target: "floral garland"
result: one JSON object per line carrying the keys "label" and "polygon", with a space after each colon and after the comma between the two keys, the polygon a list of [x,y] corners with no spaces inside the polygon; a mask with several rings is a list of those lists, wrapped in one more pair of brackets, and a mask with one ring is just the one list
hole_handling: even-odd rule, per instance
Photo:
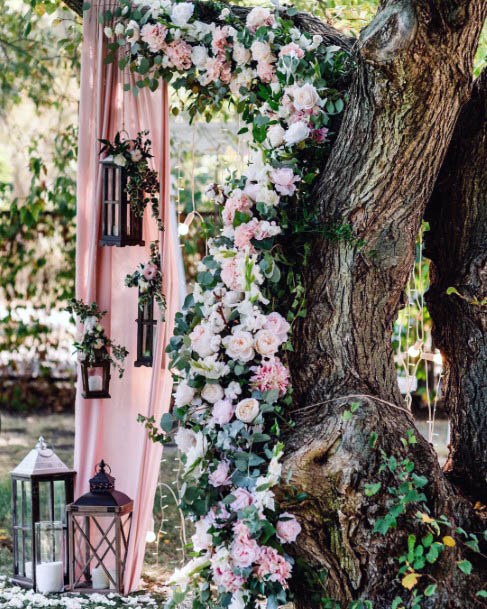
{"label": "floral garland", "polygon": [[164,313],[166,306],[166,300],[162,290],[162,278],[160,255],[158,248],[158,241],[150,243],[150,260],[146,263],[140,263],[135,271],[125,277],[125,285],[128,287],[136,287],[139,289],[138,304],[141,309],[153,299],[158,304],[161,314],[162,320],[164,320]]}
{"label": "floral garland", "polygon": [[125,359],[129,354],[126,348],[120,345],[115,344],[110,338],[105,335],[104,327],[99,323],[107,312],[100,310],[96,302],[86,305],[82,300],[72,299],[66,309],[71,314],[78,316],[79,320],[84,325],[82,337],[74,343],[75,350],[79,353],[78,360],[93,365],[101,358],[110,362],[112,366],[119,370],[119,379],[123,377],[124,371],[123,364]]}
{"label": "floral garland", "polygon": [[102,145],[99,155],[111,156],[115,164],[125,169],[127,177],[126,192],[131,208],[138,217],[142,217],[148,204],[151,204],[152,217],[157,221],[159,230],[162,230],[162,222],[159,216],[159,199],[160,185],[157,172],[149,167],[148,160],[154,157],[151,152],[151,141],[147,139],[148,131],[143,131],[138,133],[135,139],[122,139],[122,132],[117,132],[113,142],[103,139],[99,140]]}
{"label": "floral garland", "polygon": [[[301,32],[294,24],[295,8],[252,8],[243,23],[232,9],[220,2],[193,3],[174,0],[119,0],[119,7],[105,15],[105,34],[110,38],[108,60],[113,62],[123,48],[126,53],[118,62],[140,76],[133,93],[145,86],[156,89],[161,78],[189,92],[189,114],[202,114],[208,119],[229,98],[235,105],[253,136],[255,157],[242,177],[233,176],[225,186],[210,185],[206,194],[222,208],[223,227],[219,236],[209,242],[209,254],[201,262],[194,291],[187,299],[182,313],[177,314],[175,334],[168,347],[178,382],[173,415],[165,414],[160,424],[167,438],[177,422],[175,438],[184,462],[184,484],[181,494],[181,507],[195,523],[196,533],[192,538],[194,558],[172,576],[173,595],[168,607],[176,607],[190,592],[193,609],[215,608],[248,609],[264,606],[273,609],[289,600],[288,585],[294,563],[285,546],[295,541],[302,527],[294,516],[277,508],[272,488],[280,482],[283,445],[279,440],[287,406],[293,402],[285,352],[292,348],[289,340],[290,322],[302,312],[303,288],[282,246],[289,234],[297,245],[300,234],[320,231],[314,217],[310,188],[331,138],[335,115],[343,111],[343,100],[333,85],[345,73],[347,57],[338,47],[324,46],[321,36]],[[216,15],[213,24],[204,23],[202,10]],[[275,309],[287,304],[290,292],[292,296],[285,317]],[[304,264],[307,249],[298,248]]]}

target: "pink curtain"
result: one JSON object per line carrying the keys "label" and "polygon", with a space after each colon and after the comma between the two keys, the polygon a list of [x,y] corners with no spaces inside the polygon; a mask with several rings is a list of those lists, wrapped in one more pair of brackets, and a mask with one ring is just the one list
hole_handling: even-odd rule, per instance
{"label": "pink curtain", "polygon": [[[155,417],[156,422],[169,407],[172,384],[164,349],[172,333],[174,316],[178,305],[178,278],[175,256],[175,238],[171,224],[169,199],[170,193],[168,107],[167,88],[152,93],[147,89],[141,90],[137,98],[131,93],[122,93],[122,73],[115,65],[104,65],[104,42],[96,5],[85,14],[83,21],[83,40],[79,121],[79,138],[76,282],[77,297],[87,302],[96,301],[103,310],[109,310],[104,325],[109,337],[129,350],[125,374],[122,380],[113,372],[110,388],[111,400],[86,400],[81,397],[79,381],[76,403],[76,428],[74,465],[77,472],[77,495],[86,492],[96,464],[103,458],[109,463],[116,480],[116,487],[134,499],[134,513],[125,580],[125,592],[131,591],[137,588],[143,562],[146,533],[150,525],[162,448],[149,440],[142,425],[136,422],[138,414]],[[155,165],[161,180],[160,208],[166,231],[159,233],[148,209],[144,221],[145,247],[99,247],[100,229],[101,187],[98,138],[112,138],[122,126],[124,116],[125,128],[132,138],[139,130],[150,129]],[[159,239],[167,302],[166,322],[157,324],[155,356],[152,368],[135,368],[137,300],[137,289],[124,287],[124,276],[133,271],[138,263],[148,260],[150,242]],[[99,11],[109,6],[111,0],[100,0]]]}

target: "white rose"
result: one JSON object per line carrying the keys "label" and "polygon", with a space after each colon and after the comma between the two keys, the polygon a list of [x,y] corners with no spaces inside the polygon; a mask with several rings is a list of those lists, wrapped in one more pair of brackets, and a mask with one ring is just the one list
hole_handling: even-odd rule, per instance
{"label": "white rose", "polygon": [[186,25],[192,16],[194,12],[194,5],[189,2],[184,2],[175,5],[172,10],[171,19],[174,24],[178,27],[182,27]]}
{"label": "white rose", "polygon": [[203,399],[212,404],[214,404],[218,401],[224,397],[224,393],[223,389],[220,384],[206,383],[201,392],[201,395]]}
{"label": "white rose", "polygon": [[316,89],[312,84],[307,83],[300,87],[296,87],[293,92],[293,100],[294,105],[297,110],[310,110],[314,108],[319,102],[320,98]]}
{"label": "white rose", "polygon": [[269,143],[272,148],[277,148],[284,143],[285,129],[279,124],[275,124],[270,127],[267,132],[267,139]]}
{"label": "white rose", "polygon": [[191,58],[193,63],[196,67],[201,68],[205,65],[208,58],[208,53],[207,49],[203,46],[195,46],[192,50]]}
{"label": "white rose", "polygon": [[175,435],[174,439],[178,449],[185,454],[188,450],[196,445],[196,434],[192,430],[180,427]]}
{"label": "white rose", "polygon": [[105,27],[104,29],[104,33],[107,38],[112,38],[113,36],[113,32],[112,28],[108,27]]}
{"label": "white rose", "polygon": [[253,342],[252,335],[248,332],[240,330],[224,338],[222,343],[226,349],[226,353],[229,358],[245,363],[253,359],[254,355]]}
{"label": "white rose", "polygon": [[246,48],[243,44],[236,42],[233,49],[233,58],[238,65],[244,65],[249,62],[251,58],[251,54],[250,50]]}
{"label": "white rose", "polygon": [[302,121],[298,121],[290,126],[286,131],[284,137],[286,145],[291,146],[296,144],[307,139],[310,134],[310,130],[307,124]]}
{"label": "white rose", "polygon": [[123,167],[125,167],[127,163],[127,161],[123,154],[118,154],[113,158],[113,162],[117,165]]}
{"label": "white rose", "polygon": [[251,423],[258,415],[260,411],[259,407],[259,403],[256,399],[252,398],[248,398],[240,401],[237,405],[235,413],[236,418],[245,423]]}
{"label": "white rose", "polygon": [[194,389],[189,386],[186,380],[183,380],[178,386],[174,394],[175,402],[176,407],[180,407],[185,406],[191,403],[194,398],[195,393]]}
{"label": "white rose", "polygon": [[139,26],[137,22],[133,20],[131,20],[127,25],[126,32],[131,31],[132,31],[132,34],[127,36],[127,40],[129,43],[133,43],[137,41],[139,38],[140,34],[140,30]]}
{"label": "white rose", "polygon": [[272,357],[277,351],[279,347],[280,342],[277,336],[271,332],[267,330],[260,330],[255,337],[255,348],[258,353],[264,357]]}
{"label": "white rose", "polygon": [[268,43],[256,40],[252,43],[251,48],[252,57],[255,61],[260,62],[264,62],[271,63],[273,58],[271,48]]}

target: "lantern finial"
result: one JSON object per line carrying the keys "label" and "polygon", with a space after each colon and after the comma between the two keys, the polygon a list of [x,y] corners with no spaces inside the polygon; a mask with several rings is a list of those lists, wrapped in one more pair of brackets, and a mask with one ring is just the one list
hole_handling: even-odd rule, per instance
{"label": "lantern finial", "polygon": [[[92,493],[103,492],[114,490],[115,486],[115,478],[110,475],[111,469],[109,465],[102,459],[97,465],[95,469],[97,470],[95,476],[89,480],[90,486],[90,490]],[[108,469],[108,472],[105,470]]]}
{"label": "lantern finial", "polygon": [[41,451],[46,450],[48,446],[47,443],[42,435],[40,436],[35,448],[39,451]]}

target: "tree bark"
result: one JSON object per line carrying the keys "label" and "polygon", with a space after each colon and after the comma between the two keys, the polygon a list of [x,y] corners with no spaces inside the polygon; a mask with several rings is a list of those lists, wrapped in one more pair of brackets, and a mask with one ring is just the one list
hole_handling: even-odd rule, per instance
{"label": "tree bark", "polygon": [[[363,486],[380,479],[378,452],[367,443],[372,432],[377,433],[379,446],[388,455],[405,455],[401,439],[414,424],[404,407],[397,385],[391,342],[392,326],[403,300],[404,290],[413,266],[416,237],[461,108],[471,94],[473,58],[487,7],[484,2],[416,2],[404,0],[382,3],[374,21],[362,31],[358,45],[358,67],[341,129],[316,193],[323,225],[351,227],[356,240],[317,240],[306,272],[307,316],[296,323],[293,333],[295,348],[290,360],[295,400],[295,427],[287,438],[285,467],[292,488],[307,494],[304,502],[293,502],[283,491],[282,498],[298,514],[304,526],[295,548],[296,556],[327,572],[323,593],[345,605],[355,599],[372,599],[376,608],[389,608],[394,597],[406,591],[399,585],[397,557],[405,552],[408,532],[422,533],[412,515],[385,539],[372,533],[373,523],[386,510],[387,496],[366,497]],[[417,434],[418,441],[409,453],[418,473],[428,477],[428,505],[433,515],[445,514],[458,524],[472,526],[472,515],[465,501],[458,497],[443,476],[431,446]],[[438,593],[426,602],[429,608],[478,607],[481,601],[474,594],[481,586],[454,568],[461,552],[456,548],[430,574],[438,583]],[[295,581],[300,609],[314,608],[309,589],[300,573]],[[358,412],[345,422],[343,412],[352,401],[360,404]]]}
{"label": "tree bark", "polygon": [[[472,97],[461,112],[448,153],[427,210],[426,218],[430,224],[430,231],[426,237],[426,254],[431,260],[431,286],[426,296],[428,307],[434,323],[433,336],[444,357],[445,363],[444,398],[450,414],[451,428],[450,454],[445,469],[449,478],[473,499],[487,503],[487,239],[487,73],[485,69],[475,85]],[[459,294],[446,294],[449,287],[455,287]]]}

